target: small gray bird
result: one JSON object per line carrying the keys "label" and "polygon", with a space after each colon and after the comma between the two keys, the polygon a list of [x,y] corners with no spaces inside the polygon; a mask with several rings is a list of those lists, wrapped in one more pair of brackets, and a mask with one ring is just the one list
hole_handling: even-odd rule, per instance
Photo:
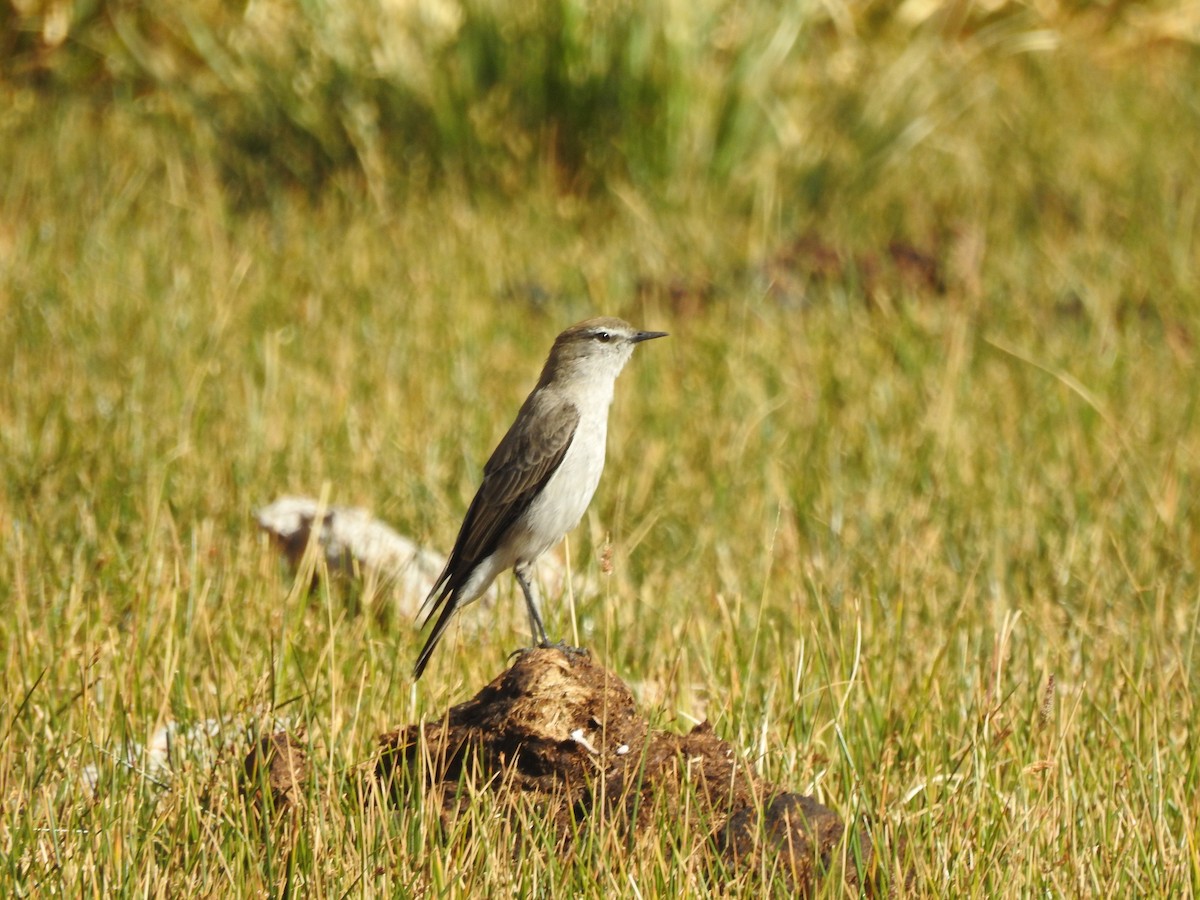
{"label": "small gray bird", "polygon": [[439,614],[414,667],[414,679],[419,679],[454,613],[482,595],[500,573],[512,567],[524,595],[534,640],[541,647],[549,643],[531,591],[530,578],[533,563],[579,523],[599,483],[605,460],[607,421],[616,379],[640,342],[665,336],[664,332],[639,331],[620,318],[593,318],[570,327],[557,337],[536,386],[484,468],[484,478],[468,510],[447,563],[421,608],[427,622]]}

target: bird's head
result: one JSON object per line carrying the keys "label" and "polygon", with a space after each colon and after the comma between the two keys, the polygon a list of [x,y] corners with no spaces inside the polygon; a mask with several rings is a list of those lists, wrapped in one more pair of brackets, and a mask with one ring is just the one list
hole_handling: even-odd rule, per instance
{"label": "bird's head", "polygon": [[558,336],[550,353],[543,375],[543,381],[550,379],[557,380],[567,377],[606,378],[615,379],[630,358],[636,345],[644,341],[666,336],[665,332],[640,331],[622,319],[611,317],[600,317],[586,320],[567,329]]}

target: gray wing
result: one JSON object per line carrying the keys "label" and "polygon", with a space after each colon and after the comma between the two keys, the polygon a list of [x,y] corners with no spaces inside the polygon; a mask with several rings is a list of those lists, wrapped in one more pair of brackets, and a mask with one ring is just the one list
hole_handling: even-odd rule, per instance
{"label": "gray wing", "polygon": [[467,579],[478,562],[494,552],[508,528],[522,515],[562,462],[579,423],[579,411],[571,402],[536,390],[525,402],[512,426],[495,450],[484,468],[484,479],[469,508],[445,569],[430,595],[453,592]]}

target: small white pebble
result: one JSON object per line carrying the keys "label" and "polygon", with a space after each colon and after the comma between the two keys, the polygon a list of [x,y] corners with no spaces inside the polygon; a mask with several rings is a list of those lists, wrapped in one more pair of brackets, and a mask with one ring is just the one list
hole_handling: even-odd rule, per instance
{"label": "small white pebble", "polygon": [[628,745],[623,744],[617,748],[615,752],[618,755],[623,755],[628,754],[630,749]]}
{"label": "small white pebble", "polygon": [[570,733],[570,738],[582,746],[589,752],[597,755],[598,751],[585,736],[584,730],[579,728]]}

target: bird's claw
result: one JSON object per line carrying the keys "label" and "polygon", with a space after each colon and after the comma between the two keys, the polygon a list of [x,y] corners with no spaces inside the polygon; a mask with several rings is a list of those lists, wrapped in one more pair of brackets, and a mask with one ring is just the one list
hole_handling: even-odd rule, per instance
{"label": "bird's claw", "polygon": [[565,640],[560,640],[552,643],[547,640],[539,643],[539,649],[553,649],[558,651],[569,657],[576,658],[588,657],[591,653],[586,648],[578,647],[567,644]]}
{"label": "bird's claw", "polygon": [[538,642],[535,646],[518,648],[507,656],[508,661],[538,649],[548,649],[557,650],[572,659],[589,657],[591,653],[588,649],[567,644],[565,640],[554,642],[545,639]]}

